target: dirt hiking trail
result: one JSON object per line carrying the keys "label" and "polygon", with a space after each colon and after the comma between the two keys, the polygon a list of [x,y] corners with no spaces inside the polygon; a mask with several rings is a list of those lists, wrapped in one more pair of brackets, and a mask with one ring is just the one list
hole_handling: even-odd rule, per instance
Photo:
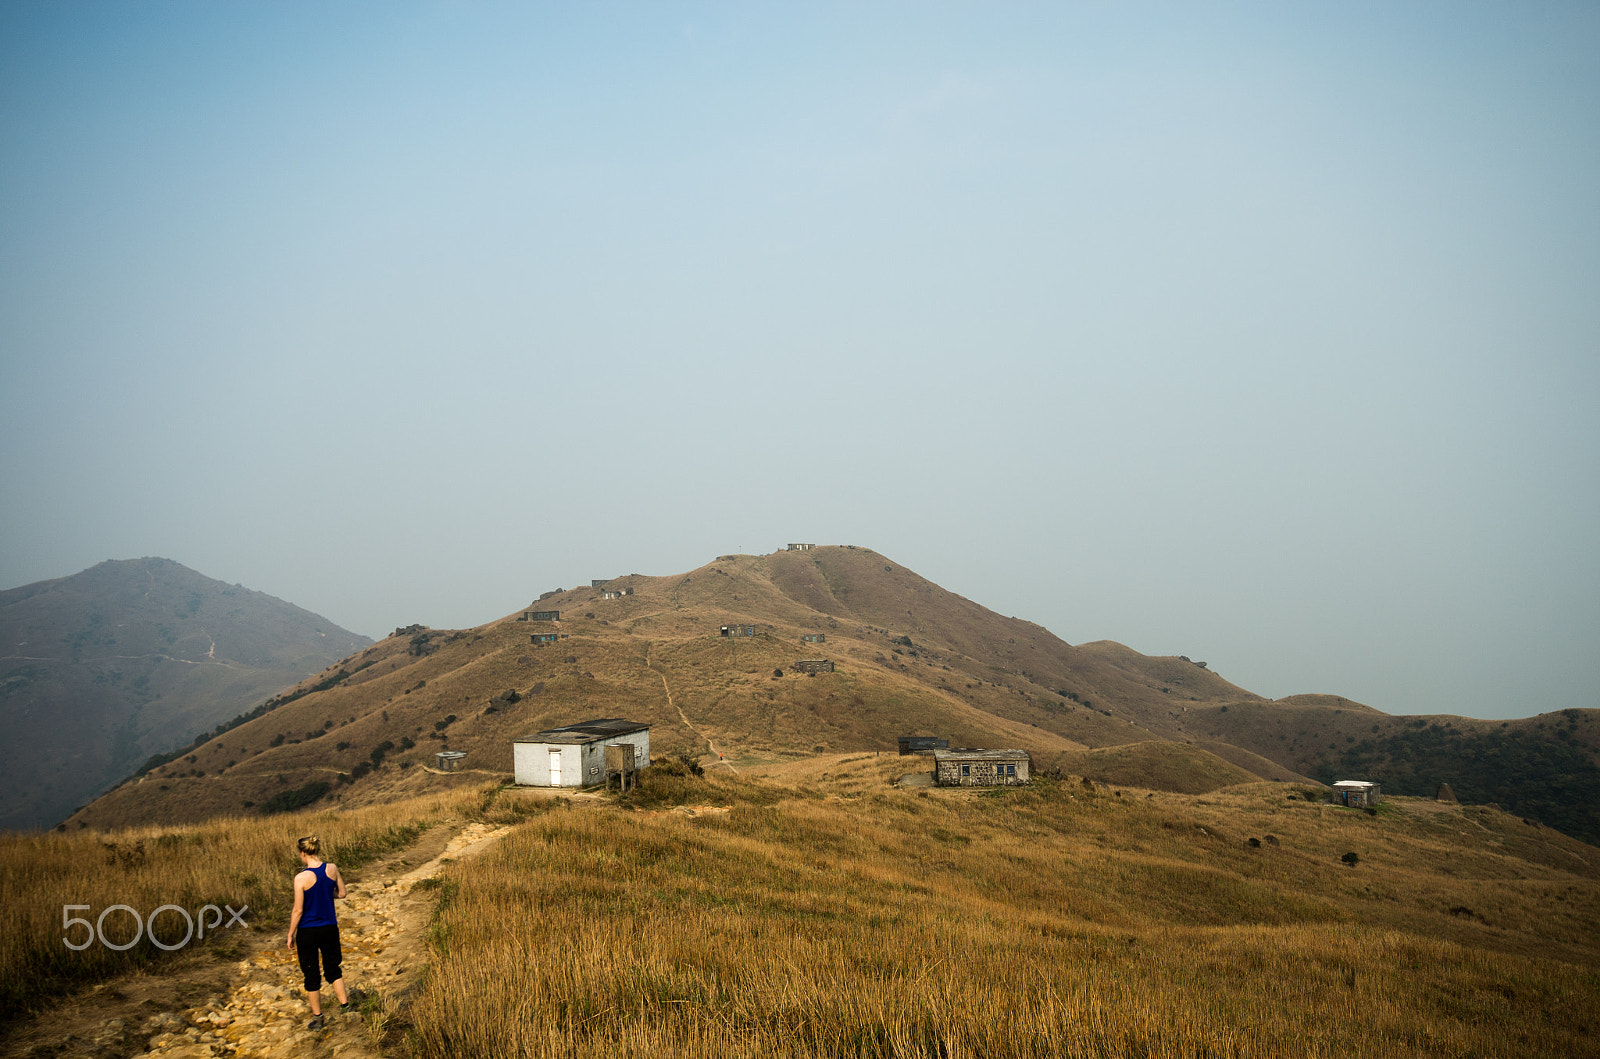
{"label": "dirt hiking trail", "polygon": [[[229,964],[199,953],[163,965],[153,973],[134,973],[103,983],[8,1031],[0,1041],[0,1051],[9,1056],[89,1057],[120,1059],[142,1055],[168,1059],[285,1059],[292,1057],[379,1059],[380,1021],[355,1012],[341,1017],[332,989],[324,983],[322,999],[326,1027],[316,1032],[306,1028],[311,1017],[295,952],[285,946],[287,919],[262,924],[240,943],[245,958]],[[509,833],[513,828],[472,822],[451,834],[450,826],[434,827],[414,845],[366,866],[347,882],[347,897],[338,903],[345,984],[353,996],[384,997],[387,1010],[410,996],[428,959],[423,936],[434,902],[426,894],[412,892],[416,884],[435,875],[445,862],[472,858]],[[430,858],[418,868],[410,863],[421,857]]]}

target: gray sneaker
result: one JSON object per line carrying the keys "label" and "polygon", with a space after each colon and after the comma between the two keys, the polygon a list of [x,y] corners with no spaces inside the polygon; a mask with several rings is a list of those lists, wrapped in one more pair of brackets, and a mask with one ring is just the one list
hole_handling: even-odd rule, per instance
{"label": "gray sneaker", "polygon": [[318,1014],[311,1019],[307,1026],[308,1031],[317,1031],[324,1028],[324,1015]]}

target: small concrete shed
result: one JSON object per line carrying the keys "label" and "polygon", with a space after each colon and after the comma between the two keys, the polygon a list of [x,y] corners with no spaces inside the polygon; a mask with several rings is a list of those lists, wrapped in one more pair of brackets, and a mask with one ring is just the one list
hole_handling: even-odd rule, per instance
{"label": "small concrete shed", "polygon": [[579,788],[604,782],[607,766],[607,747],[630,746],[634,770],[646,767],[650,761],[649,742],[649,724],[612,718],[596,719],[537,733],[514,741],[513,748],[515,783],[526,786]]}
{"label": "small concrete shed", "polygon": [[1365,781],[1342,780],[1333,784],[1334,798],[1336,803],[1349,807],[1369,807],[1377,804],[1381,799],[1381,791],[1378,783]]}

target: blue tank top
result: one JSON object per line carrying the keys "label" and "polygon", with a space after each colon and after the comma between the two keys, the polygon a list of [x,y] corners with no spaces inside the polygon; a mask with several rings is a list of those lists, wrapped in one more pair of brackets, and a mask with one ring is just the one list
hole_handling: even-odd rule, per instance
{"label": "blue tank top", "polygon": [[325,862],[313,868],[307,869],[315,875],[316,880],[304,893],[302,915],[299,927],[309,927],[336,926],[337,922],[334,907],[334,896],[338,887],[327,876],[327,866]]}

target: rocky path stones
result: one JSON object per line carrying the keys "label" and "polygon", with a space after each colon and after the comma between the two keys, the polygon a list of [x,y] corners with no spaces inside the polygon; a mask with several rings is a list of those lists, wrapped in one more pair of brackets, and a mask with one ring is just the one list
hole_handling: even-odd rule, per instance
{"label": "rocky path stones", "polygon": [[[150,1035],[144,1055],[166,1059],[285,1059],[304,1056],[361,1059],[380,1055],[369,1021],[357,1013],[341,1016],[331,989],[324,985],[322,995],[326,1027],[316,1032],[306,1028],[311,1017],[294,951],[284,946],[280,930],[275,946],[262,949],[238,964],[238,982],[229,993],[200,1006],[151,1016],[140,1029]],[[405,996],[426,958],[421,935],[427,919],[426,902],[406,900],[415,884],[436,874],[446,861],[471,858],[512,830],[475,822],[456,834],[437,857],[397,878],[352,885],[339,908],[345,982],[353,995],[392,999]],[[124,1037],[125,1026],[105,1026],[107,1036]]]}

